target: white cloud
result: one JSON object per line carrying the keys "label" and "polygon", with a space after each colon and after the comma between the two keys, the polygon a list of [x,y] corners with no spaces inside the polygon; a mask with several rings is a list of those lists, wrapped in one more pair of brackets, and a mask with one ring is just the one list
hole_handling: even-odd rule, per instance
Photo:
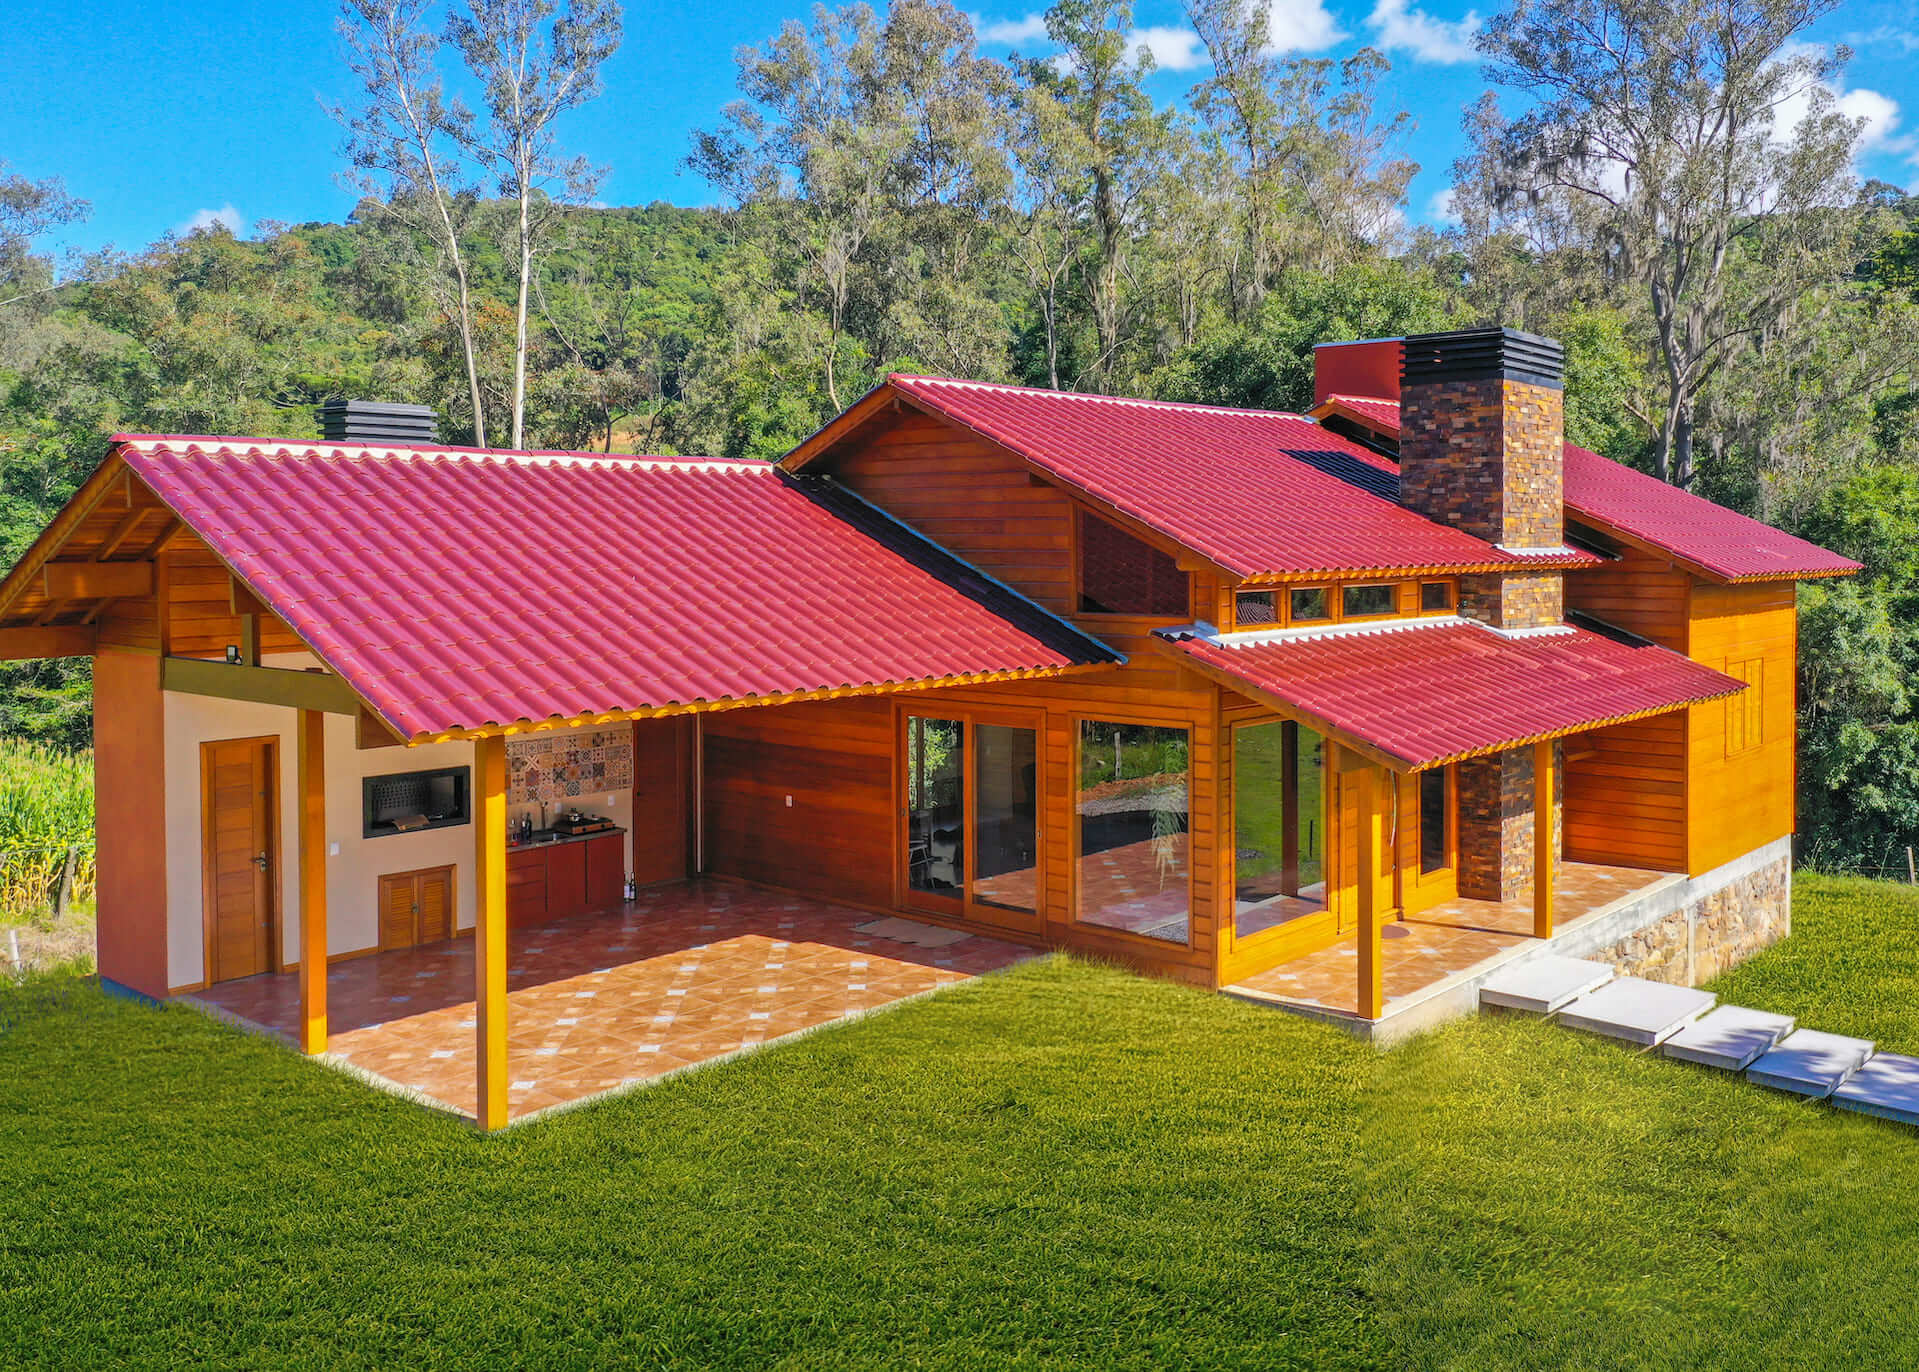
{"label": "white cloud", "polygon": [[[1811,112],[1814,89],[1821,89],[1833,100],[1833,108],[1846,118],[1863,122],[1854,159],[1879,152],[1905,157],[1909,164],[1919,168],[1919,136],[1901,132],[1902,112],[1897,100],[1871,88],[1848,89],[1816,82],[1781,101],[1772,112],[1775,135],[1786,139]],[[1781,48],[1780,59],[1824,56],[1825,49],[1814,43],[1791,43]]]}
{"label": "white cloud", "polygon": [[1409,4],[1407,0],[1378,0],[1367,22],[1380,46],[1386,50],[1409,53],[1417,60],[1437,64],[1458,64],[1477,60],[1474,40],[1481,26],[1477,13],[1471,10],[1459,21],[1441,20]]}
{"label": "white cloud", "polygon": [[1322,51],[1347,37],[1322,0],[1283,0],[1269,11],[1266,51],[1274,53]]}
{"label": "white cloud", "polygon": [[1197,33],[1191,30],[1168,26],[1147,26],[1128,34],[1128,47],[1135,52],[1143,46],[1151,53],[1157,68],[1174,71],[1191,70],[1208,63],[1208,55]]}
{"label": "white cloud", "polygon": [[1452,187],[1441,187],[1432,194],[1425,207],[1424,219],[1443,228],[1456,227],[1462,222],[1454,206],[1454,192]]}
{"label": "white cloud", "polygon": [[183,235],[220,226],[236,237],[242,235],[246,227],[246,220],[234,206],[227,204],[217,209],[200,208],[178,231]]}
{"label": "white cloud", "polygon": [[974,20],[978,39],[983,42],[1013,46],[1047,39],[1047,30],[1043,13],[1035,12],[1016,19],[991,21]]}

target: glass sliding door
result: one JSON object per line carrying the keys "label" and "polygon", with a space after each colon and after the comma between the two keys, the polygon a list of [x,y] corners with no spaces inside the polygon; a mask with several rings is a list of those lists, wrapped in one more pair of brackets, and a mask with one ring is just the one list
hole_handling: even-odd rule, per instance
{"label": "glass sliding door", "polygon": [[1038,743],[1035,729],[985,723],[973,725],[973,792],[974,876],[971,898],[979,904],[1030,914],[1038,910]]}
{"label": "glass sliding door", "polygon": [[1040,781],[1039,728],[957,710],[953,717],[905,714],[902,742],[906,903],[929,912],[1034,931],[1040,923],[1039,791]]}
{"label": "glass sliding door", "polygon": [[1234,889],[1235,937],[1240,940],[1327,909],[1324,854],[1323,740],[1313,731],[1288,720],[1238,726],[1233,733],[1233,806],[1235,837]]}
{"label": "glass sliding door", "polygon": [[911,893],[958,901],[963,897],[966,870],[965,845],[964,724],[959,720],[910,715],[906,717],[905,760],[907,840],[907,881]]}
{"label": "glass sliding door", "polygon": [[1077,918],[1080,922],[1181,944],[1189,942],[1190,878],[1188,847],[1189,813],[1189,737],[1186,729],[1083,719],[1079,729],[1077,769]]}

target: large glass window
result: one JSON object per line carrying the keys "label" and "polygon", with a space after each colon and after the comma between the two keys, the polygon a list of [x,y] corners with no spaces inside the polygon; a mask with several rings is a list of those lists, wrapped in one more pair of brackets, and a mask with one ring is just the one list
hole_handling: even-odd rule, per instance
{"label": "large glass window", "polygon": [[908,879],[913,891],[959,898],[964,890],[964,731],[961,721],[912,715],[907,718],[906,769],[909,862]]}
{"label": "large glass window", "polygon": [[1423,876],[1451,867],[1449,779],[1452,774],[1451,767],[1442,767],[1419,773],[1420,869]]}
{"label": "large glass window", "polygon": [[1078,919],[1082,922],[1179,943],[1189,940],[1189,738],[1185,729],[1086,720],[1080,723],[1076,807],[1079,840],[1077,874]]}
{"label": "large glass window", "polygon": [[1037,733],[1034,729],[981,723],[974,727],[975,874],[971,894],[977,903],[1029,913],[1037,910]]}
{"label": "large glass window", "polygon": [[1290,721],[1239,726],[1233,733],[1235,852],[1235,936],[1241,939],[1326,908],[1323,848],[1323,740],[1314,732]]}
{"label": "large glass window", "polygon": [[1191,611],[1189,579],[1170,556],[1105,521],[1082,511],[1078,512],[1079,612],[1089,614],[1117,614],[1184,619]]}
{"label": "large glass window", "polygon": [[1342,588],[1342,617],[1346,619],[1384,616],[1392,613],[1396,606],[1397,587],[1389,584],[1349,585]]}

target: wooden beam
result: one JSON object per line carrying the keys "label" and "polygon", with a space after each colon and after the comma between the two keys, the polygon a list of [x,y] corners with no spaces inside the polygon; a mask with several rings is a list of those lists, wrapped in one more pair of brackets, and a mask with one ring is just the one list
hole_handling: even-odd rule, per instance
{"label": "wooden beam", "polygon": [[91,626],[23,626],[0,629],[0,661],[91,655],[96,650],[96,632]]}
{"label": "wooden beam", "polygon": [[44,568],[44,593],[52,600],[137,597],[153,594],[155,581],[154,566],[149,562],[49,562]]}
{"label": "wooden beam", "polygon": [[324,761],[325,713],[314,710],[300,710],[297,725],[298,805],[298,880],[300,896],[300,1049],[307,1054],[325,1053],[328,1040],[327,982],[328,948],[328,920],[326,882],[326,807]]}
{"label": "wooden beam", "polygon": [[237,615],[263,615],[271,613],[267,606],[237,577],[230,574],[229,578],[231,611]]}
{"label": "wooden beam", "polygon": [[328,673],[231,664],[221,661],[168,656],[163,659],[162,689],[181,693],[253,702],[336,714],[357,715],[361,705],[360,699],[342,678]]}
{"label": "wooden beam", "polygon": [[477,1122],[481,1131],[502,1129],[508,1121],[508,1029],[506,895],[506,745],[502,735],[480,739],[475,744],[477,909],[475,925]]}
{"label": "wooden beam", "polygon": [[260,616],[256,613],[243,613],[238,616],[240,632],[240,641],[239,646],[242,665],[258,668],[261,664],[260,651]]}
{"label": "wooden beam", "polygon": [[152,510],[159,507],[151,505],[131,505],[129,512],[118,521],[114,527],[90,555],[91,561],[100,562],[110,558]]}
{"label": "wooden beam", "polygon": [[363,705],[356,720],[356,749],[363,750],[405,745],[406,740],[395,732],[373,711]]}
{"label": "wooden beam", "polygon": [[1356,877],[1358,941],[1358,985],[1357,1012],[1362,1019],[1377,1020],[1384,1014],[1382,920],[1377,895],[1377,874],[1379,847],[1379,825],[1374,768],[1368,765],[1343,774],[1346,783],[1356,787],[1358,821]]}
{"label": "wooden beam", "polygon": [[1554,923],[1554,886],[1556,871],[1554,804],[1555,783],[1554,743],[1549,740],[1534,744],[1534,933],[1537,938],[1552,938]]}

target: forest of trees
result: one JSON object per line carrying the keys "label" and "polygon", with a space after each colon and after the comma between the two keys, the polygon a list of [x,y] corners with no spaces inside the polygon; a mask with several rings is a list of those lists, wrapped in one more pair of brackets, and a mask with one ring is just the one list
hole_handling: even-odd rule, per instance
{"label": "forest of trees", "polygon": [[[11,560],[99,460],[114,430],[315,436],[314,403],[337,395],[430,403],[452,442],[777,457],[892,369],[1278,409],[1309,404],[1312,343],[1493,321],[1561,337],[1569,347],[1568,432],[1574,440],[1863,559],[1867,575],[1802,591],[1802,853],[1826,866],[1901,867],[1919,820],[1919,200],[1852,172],[1861,130],[1835,103],[1846,52],[1802,41],[1837,0],[1534,0],[1493,17],[1480,36],[1489,94],[1461,101],[1468,151],[1452,169],[1452,228],[1409,226],[1403,112],[1381,107],[1382,54],[1298,60],[1269,51],[1263,5],[1191,0],[1187,16],[1211,63],[1179,104],[1155,100],[1121,0],[1059,0],[1048,13],[1045,53],[1002,60],[982,54],[967,14],[931,0],[816,11],[738,55],[740,99],[686,146],[719,207],[589,208],[596,170],[558,153],[551,122],[528,130],[444,96],[437,63],[498,64],[497,34],[428,30],[428,0],[350,0],[341,70],[344,176],[363,198],[345,224],[261,225],[243,241],[218,228],[164,238],[139,254],[55,262],[45,236],[84,214],[49,168],[0,168],[0,562]],[[5,668],[0,733],[84,743],[90,726],[83,662]],[[615,4],[561,4],[541,91],[551,118],[590,96],[619,29]]]}

